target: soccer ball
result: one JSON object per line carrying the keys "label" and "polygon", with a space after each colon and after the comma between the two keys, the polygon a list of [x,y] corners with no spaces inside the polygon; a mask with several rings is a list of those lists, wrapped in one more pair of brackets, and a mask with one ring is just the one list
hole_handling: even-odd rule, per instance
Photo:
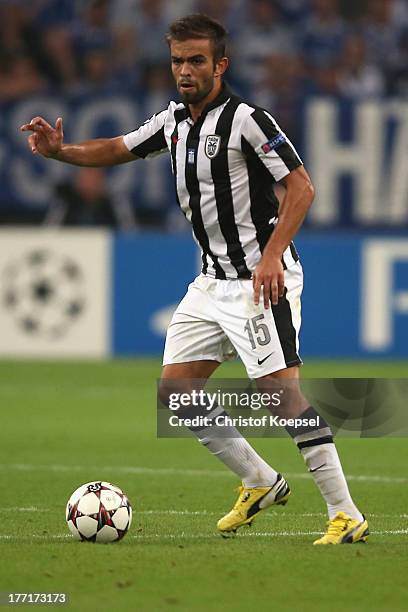
{"label": "soccer ball", "polygon": [[101,481],[94,481],[81,486],[71,495],[66,508],[66,520],[70,531],[76,540],[107,543],[117,541],[123,538],[129,529],[132,519],[132,509],[128,499],[120,488],[107,482]]}

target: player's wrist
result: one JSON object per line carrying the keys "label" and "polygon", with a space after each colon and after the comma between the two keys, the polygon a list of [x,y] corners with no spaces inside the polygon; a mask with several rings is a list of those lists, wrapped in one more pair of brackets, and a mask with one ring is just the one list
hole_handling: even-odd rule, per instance
{"label": "player's wrist", "polygon": [[284,249],[283,249],[277,245],[267,245],[264,251],[263,256],[264,259],[268,259],[270,261],[274,260],[278,260],[281,261]]}
{"label": "player's wrist", "polygon": [[56,160],[61,161],[66,161],[66,156],[65,158],[64,152],[65,146],[63,145],[61,145],[59,149],[56,151],[50,153],[49,157]]}

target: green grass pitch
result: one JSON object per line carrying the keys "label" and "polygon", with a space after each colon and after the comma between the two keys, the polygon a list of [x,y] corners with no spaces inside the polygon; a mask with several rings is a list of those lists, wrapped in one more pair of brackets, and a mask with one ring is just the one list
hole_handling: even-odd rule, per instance
{"label": "green grass pitch", "polygon": [[[243,529],[234,540],[224,540],[215,533],[216,519],[229,510],[236,497],[237,479],[192,439],[157,439],[155,429],[155,380],[161,371],[158,360],[136,360],[101,363],[85,362],[60,363],[0,362],[0,398],[2,414],[0,441],[0,545],[1,553],[0,592],[67,592],[70,598],[69,610],[138,610],[143,612],[225,610],[248,612],[252,610],[394,610],[407,610],[408,542],[408,447],[407,438],[360,440],[339,438],[338,446],[353,496],[368,518],[372,535],[366,545],[313,548],[312,541],[324,528],[326,519],[323,503],[292,441],[285,439],[255,439],[254,445],[268,461],[287,476],[293,493],[287,507],[262,513],[251,528]],[[64,515],[67,498],[82,483],[98,479],[109,480],[125,489],[134,508],[134,521],[128,536],[118,544],[102,545],[75,542],[69,537]],[[376,363],[324,362],[304,366],[304,376],[354,376],[407,377],[408,363]],[[242,368],[233,364],[220,368],[220,377],[242,375]]]}

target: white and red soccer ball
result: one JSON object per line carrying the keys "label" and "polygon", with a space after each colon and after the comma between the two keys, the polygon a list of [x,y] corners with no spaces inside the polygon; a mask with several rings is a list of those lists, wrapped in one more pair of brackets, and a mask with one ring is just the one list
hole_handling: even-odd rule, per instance
{"label": "white and red soccer ball", "polygon": [[120,488],[107,482],[101,481],[94,481],[83,485],[73,492],[67,504],[66,517],[68,527],[75,539],[79,540],[104,543],[117,541],[123,538],[129,529],[132,519],[132,509],[128,499]]}

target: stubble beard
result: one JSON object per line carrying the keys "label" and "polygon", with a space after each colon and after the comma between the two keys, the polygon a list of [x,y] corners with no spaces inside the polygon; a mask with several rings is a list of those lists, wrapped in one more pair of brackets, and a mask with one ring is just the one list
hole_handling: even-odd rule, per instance
{"label": "stubble beard", "polygon": [[214,80],[212,77],[209,81],[205,82],[202,88],[197,90],[194,92],[190,92],[180,93],[182,101],[186,104],[194,105],[198,104],[207,97],[212,90],[214,86]]}

